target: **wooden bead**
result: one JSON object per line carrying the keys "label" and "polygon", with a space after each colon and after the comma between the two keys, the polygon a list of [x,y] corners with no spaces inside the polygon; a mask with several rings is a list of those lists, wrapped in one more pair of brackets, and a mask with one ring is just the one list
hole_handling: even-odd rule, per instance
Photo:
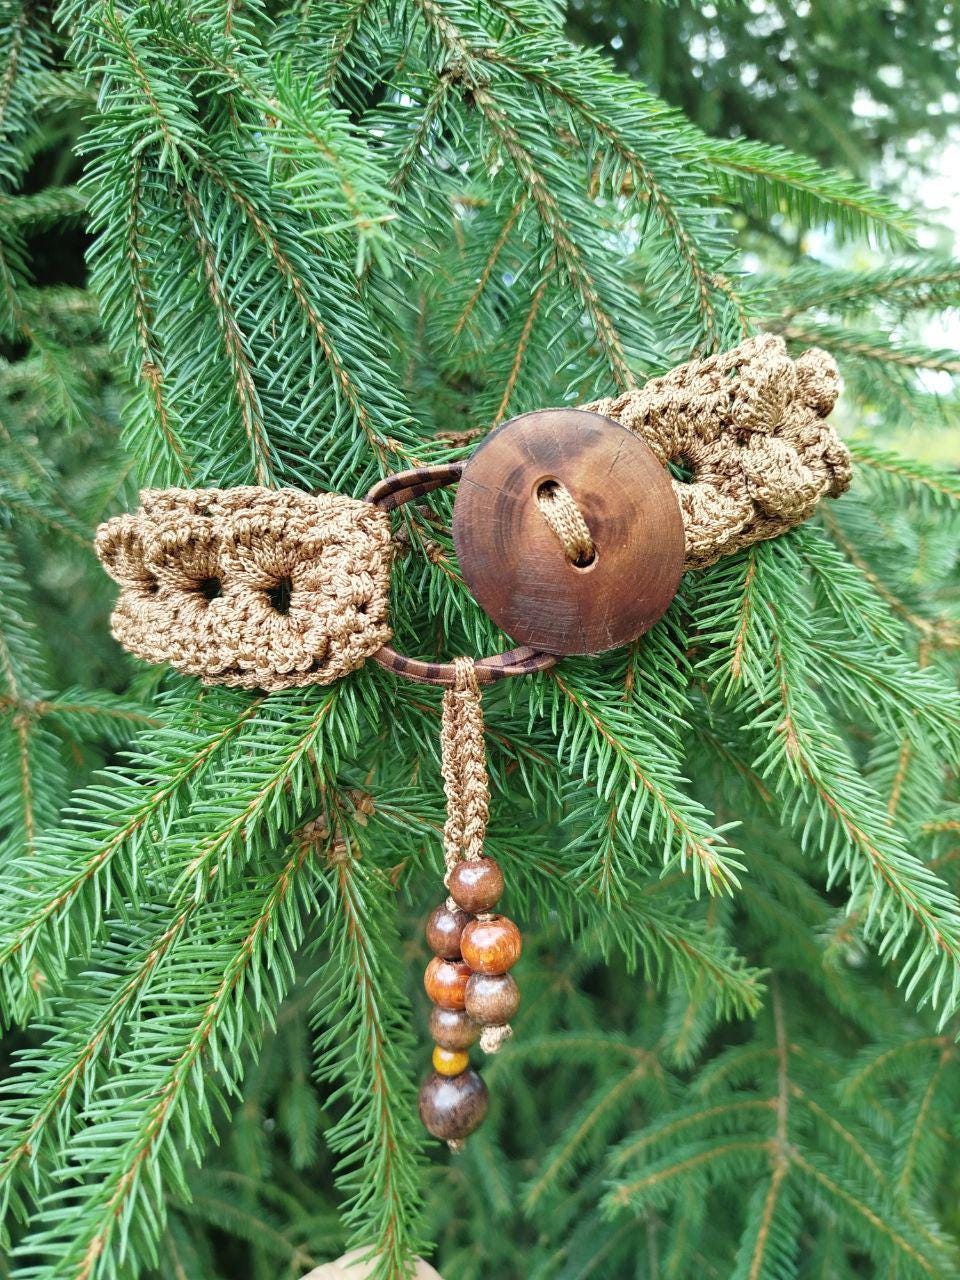
{"label": "wooden bead", "polygon": [[419,1096],[419,1111],[422,1122],[433,1136],[447,1140],[463,1139],[475,1130],[484,1119],[488,1105],[488,1092],[485,1084],[475,1070],[468,1069],[456,1076],[446,1077],[435,1073],[428,1077],[421,1088]]}
{"label": "wooden bead", "polygon": [[443,903],[433,911],[427,922],[425,931],[428,944],[434,954],[448,960],[460,959],[460,939],[464,928],[471,918],[469,914],[458,907],[452,911]]}
{"label": "wooden bead", "polygon": [[474,973],[468,981],[465,996],[466,1011],[473,1022],[488,1026],[498,1026],[507,1023],[515,1016],[520,1004],[520,992],[515,980],[509,973],[499,974]]}
{"label": "wooden bead", "polygon": [[461,940],[461,953],[465,962],[474,973],[503,975],[519,960],[522,948],[522,940],[518,927],[505,916],[496,916],[486,921],[474,920],[464,929]]}
{"label": "wooden bead", "polygon": [[460,907],[474,915],[492,910],[502,894],[504,886],[503,876],[499,866],[491,857],[463,860],[454,866],[448,878],[448,886],[451,896]]}
{"label": "wooden bead", "polygon": [[[476,602],[513,641],[550,654],[597,653],[623,645],[643,633],[663,614],[678,588],[684,560],[684,525],[669,473],[641,438],[605,417],[580,409],[549,409],[520,415],[487,436],[467,462],[457,492],[453,516],[453,536],[461,572]],[[569,561],[537,499],[546,487],[562,485],[578,506],[596,551],[589,562]]]}
{"label": "wooden bead", "polygon": [[451,1077],[458,1075],[469,1067],[469,1055],[462,1051],[453,1051],[438,1045],[433,1049],[432,1060],[433,1066],[436,1072],[441,1075]]}
{"label": "wooden bead", "polygon": [[427,966],[424,978],[424,984],[427,994],[433,1003],[445,1009],[463,1010],[466,984],[471,972],[469,966],[461,961],[449,961],[435,956]]}
{"label": "wooden bead", "polygon": [[479,1027],[464,1011],[447,1009],[435,1005],[431,1012],[429,1024],[430,1034],[435,1043],[448,1050],[462,1051],[468,1048],[478,1039]]}

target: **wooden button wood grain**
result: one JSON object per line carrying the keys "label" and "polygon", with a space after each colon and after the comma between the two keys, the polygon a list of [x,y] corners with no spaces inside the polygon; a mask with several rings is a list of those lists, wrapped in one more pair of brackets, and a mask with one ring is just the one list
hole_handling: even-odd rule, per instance
{"label": "wooden button wood grain", "polygon": [[[684,555],[684,526],[668,473],[643,441],[611,420],[583,410],[559,409],[527,413],[504,424],[483,442],[464,467],[454,507],[453,536],[463,578],[479,604],[507,635],[521,643],[555,655],[599,653],[626,644],[650,628],[666,610],[679,585]],[[590,564],[581,568],[570,562],[536,502],[539,488],[559,481],[573,498],[585,519],[597,553]]]}

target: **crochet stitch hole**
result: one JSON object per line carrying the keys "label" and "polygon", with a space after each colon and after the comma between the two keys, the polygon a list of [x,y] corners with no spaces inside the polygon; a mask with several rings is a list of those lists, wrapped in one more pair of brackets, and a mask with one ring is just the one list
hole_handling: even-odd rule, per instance
{"label": "crochet stitch hole", "polygon": [[275,585],[266,592],[268,598],[273,608],[279,613],[284,615],[289,612],[292,593],[292,581],[288,575],[279,579]]}
{"label": "crochet stitch hole", "polygon": [[683,455],[678,455],[668,460],[668,468],[673,479],[681,483],[689,483],[693,481],[695,473],[690,459]]}
{"label": "crochet stitch hole", "polygon": [[222,585],[220,580],[217,576],[212,576],[201,580],[197,584],[196,591],[208,601],[212,601],[222,594]]}

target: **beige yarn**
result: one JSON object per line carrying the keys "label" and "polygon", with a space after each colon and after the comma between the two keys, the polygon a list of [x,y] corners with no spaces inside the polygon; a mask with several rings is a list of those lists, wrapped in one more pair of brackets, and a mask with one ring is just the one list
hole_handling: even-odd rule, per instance
{"label": "beige yarn", "polygon": [[537,503],[544,518],[560,542],[567,559],[575,564],[586,565],[594,558],[595,548],[588,526],[578,505],[564,485],[557,480],[541,486],[537,493]]}
{"label": "beige yarn", "polygon": [[794,361],[788,356],[782,337],[760,334],[729,351],[679,367],[637,389],[584,407],[612,418],[642,438],[662,463],[681,462],[693,471],[690,481],[673,480],[686,531],[686,569],[703,568],[739,548],[773,537],[808,518],[823,495],[837,497],[850,486],[851,466],[848,450],[825,422],[839,393],[839,374],[832,356],[818,348],[807,350]]}
{"label": "beige yarn", "polygon": [[477,859],[483,855],[484,838],[489,814],[489,793],[484,738],[484,724],[478,683],[472,658],[455,658],[455,683],[443,695],[441,733],[441,769],[447,803],[447,815],[443,834],[444,858],[448,873],[462,858]]}
{"label": "beige yarn", "polygon": [[[301,1280],[370,1280],[371,1275],[376,1271],[377,1263],[375,1258],[371,1258],[368,1251],[359,1249],[351,1251],[332,1262],[327,1263],[313,1270]],[[414,1259],[414,1268],[409,1280],[443,1280],[434,1268],[418,1257]]]}
{"label": "beige yarn", "polygon": [[309,495],[293,489],[233,488],[143,490],[138,513],[114,518],[99,527],[95,547],[105,569],[123,588],[111,619],[113,636],[127,649],[150,662],[164,662],[207,683],[273,690],[334,681],[354,670],[389,640],[388,597],[392,550],[389,516],[373,505],[336,494]]}

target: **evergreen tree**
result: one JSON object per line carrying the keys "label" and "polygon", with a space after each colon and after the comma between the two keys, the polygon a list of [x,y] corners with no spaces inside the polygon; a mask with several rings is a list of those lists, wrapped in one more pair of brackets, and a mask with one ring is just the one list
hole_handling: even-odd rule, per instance
{"label": "evergreen tree", "polygon": [[[316,0],[268,9],[257,0],[0,1],[0,976],[8,1071],[0,1100],[0,1188],[10,1254],[0,1271],[32,1280],[294,1278],[353,1242],[375,1250],[380,1280],[402,1276],[411,1253],[429,1251],[446,1277],[946,1277],[960,1272],[956,1109],[960,969],[958,703],[960,480],[881,447],[888,426],[956,429],[958,354],[923,344],[921,321],[960,304],[960,264],[918,250],[909,211],[777,144],[709,136],[598,55],[568,44],[553,0]],[[425,1141],[415,1117],[415,1088],[425,1060],[422,920],[441,894],[439,691],[403,684],[373,665],[331,687],[262,696],[210,687],[120,658],[105,625],[113,592],[90,550],[97,520],[134,504],[138,485],[269,484],[362,494],[375,478],[410,465],[465,457],[491,425],[523,410],[604,396],[760,328],[830,349],[843,367],[854,489],[809,524],[687,576],[666,618],[631,648],[491,688],[486,697],[494,814],[488,845],[508,874],[507,909],[527,930],[517,1037],[490,1066],[491,1118],[455,1159]],[[449,492],[405,508],[391,611],[399,648],[427,656],[490,653],[505,643],[464,590],[451,545]],[[806,259],[768,276],[738,266],[739,211],[877,245],[868,271]],[[54,260],[89,240],[90,279]]]}

